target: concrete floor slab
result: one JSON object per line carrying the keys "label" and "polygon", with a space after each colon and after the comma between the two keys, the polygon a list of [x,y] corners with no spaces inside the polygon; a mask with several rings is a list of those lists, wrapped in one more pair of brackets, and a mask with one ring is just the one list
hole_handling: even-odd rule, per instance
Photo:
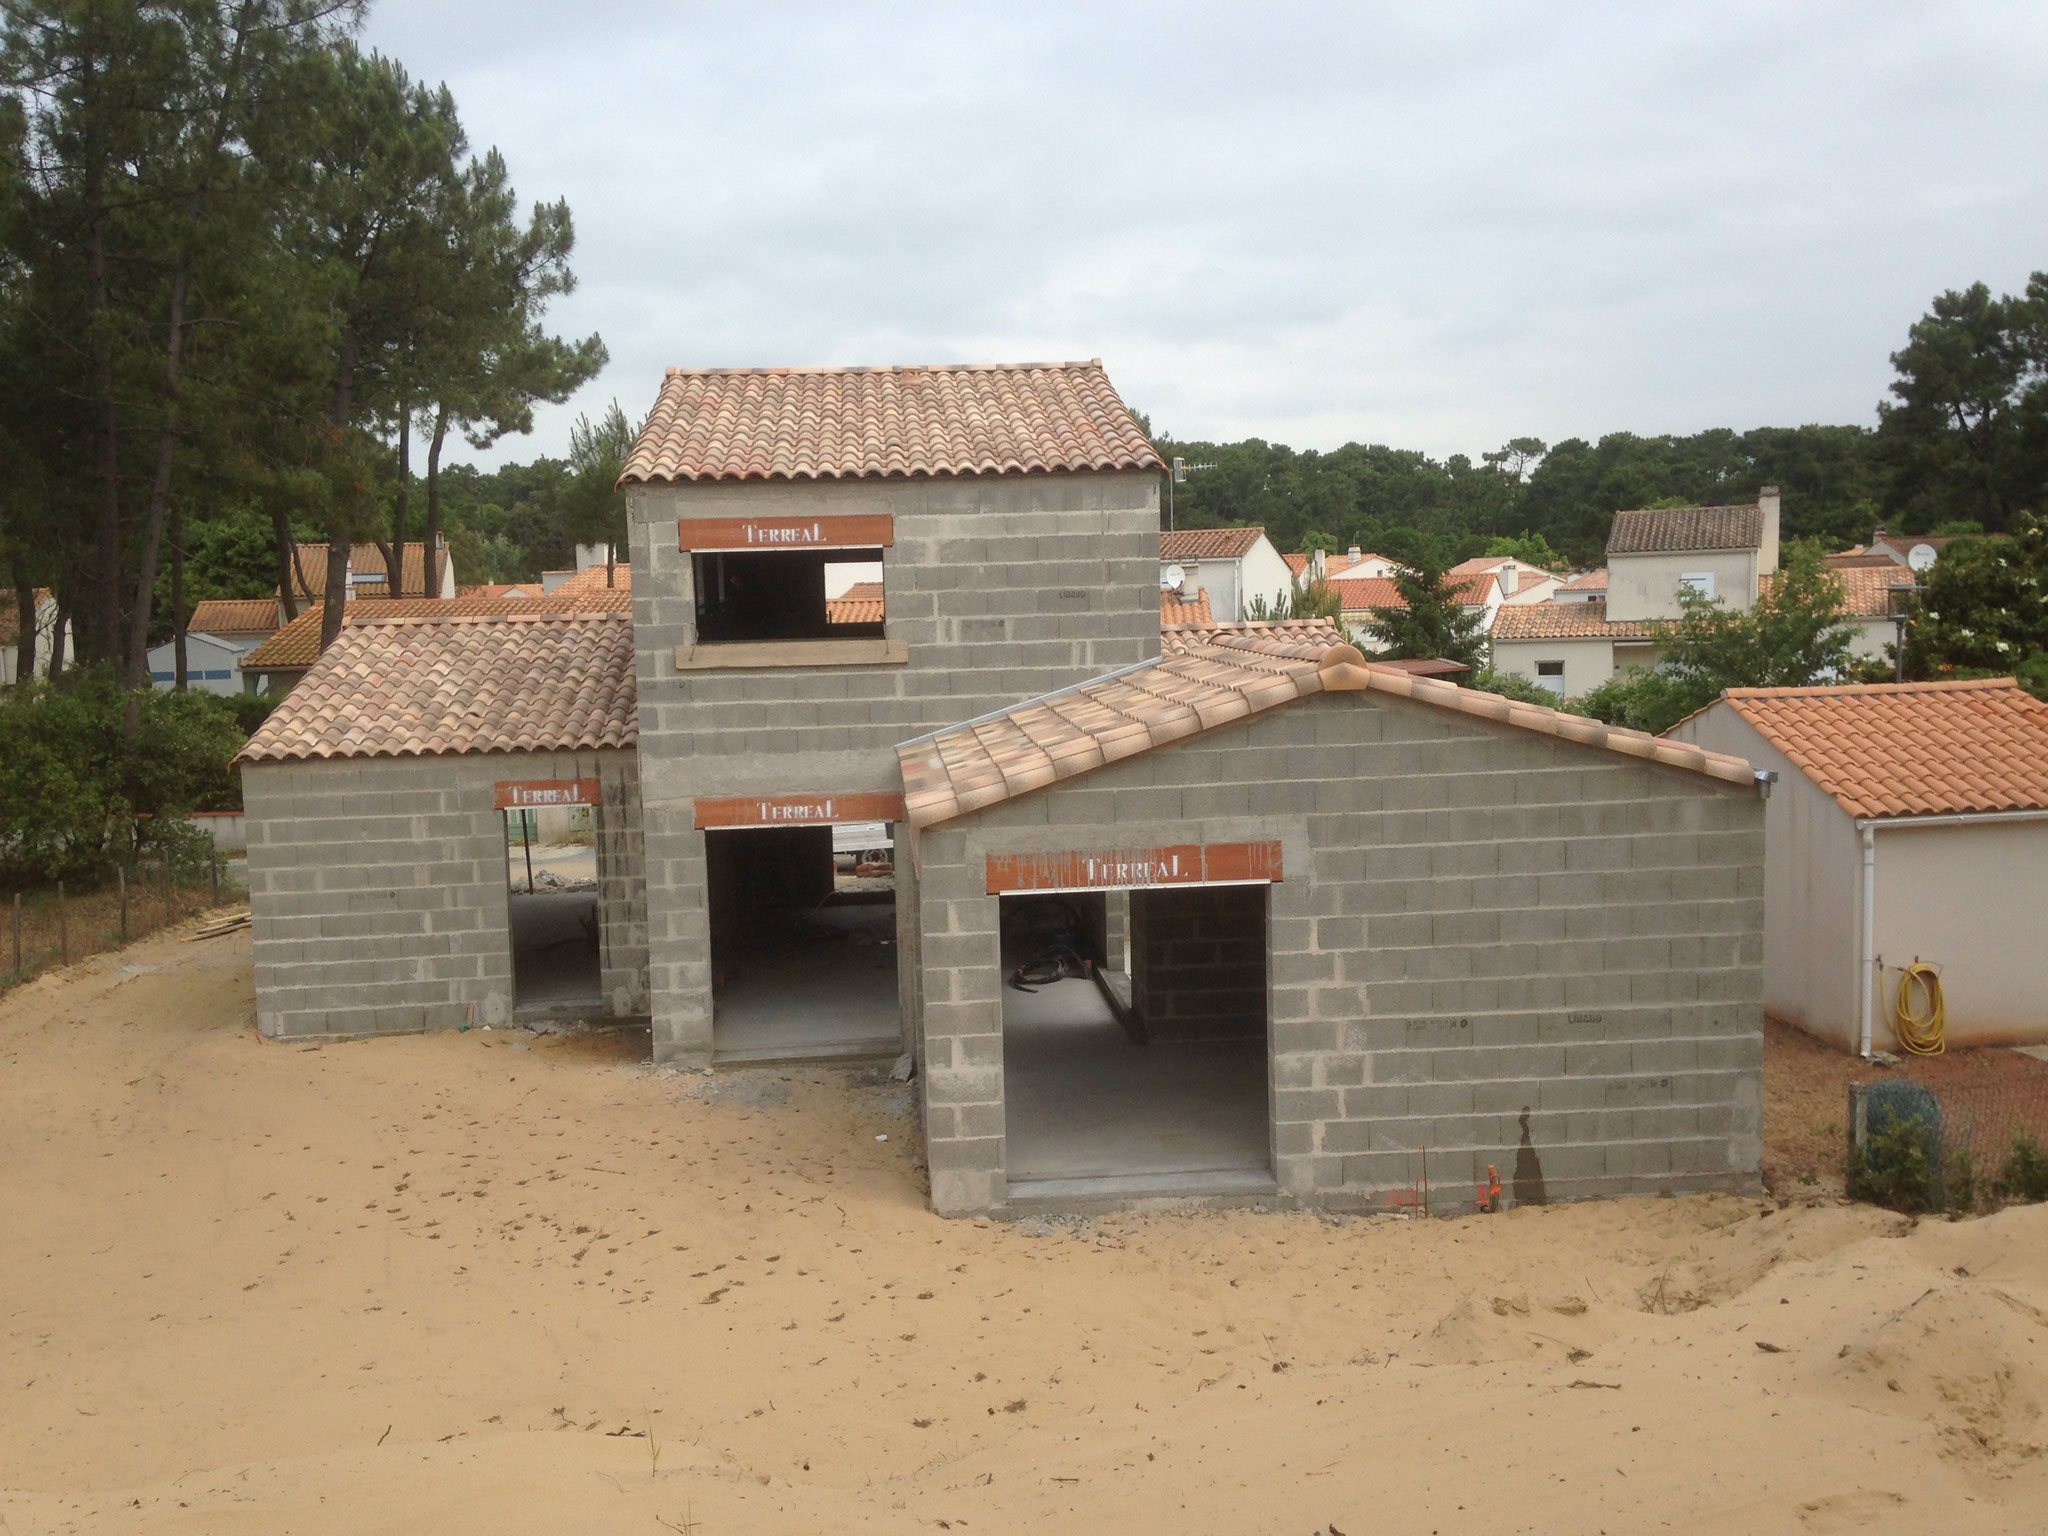
{"label": "concrete floor slab", "polygon": [[782,933],[719,961],[720,986],[714,997],[714,1060],[727,1063],[896,1054],[902,1050],[893,903],[824,906],[807,915],[802,929]]}
{"label": "concrete floor slab", "polygon": [[1012,1186],[1040,1181],[1111,1180],[1194,1191],[1205,1182],[1180,1175],[1215,1175],[1217,1183],[1236,1189],[1248,1174],[1270,1179],[1270,1143],[1265,1044],[1254,1041],[1140,1046],[1115,1020],[1098,987],[1089,979],[1069,978],[1029,993],[1004,988],[1004,1018],[1007,1163]]}
{"label": "concrete floor slab", "polygon": [[508,900],[513,949],[515,1013],[538,1008],[551,1018],[585,1014],[600,1016],[605,1008],[601,982],[595,893],[535,893],[513,891]]}

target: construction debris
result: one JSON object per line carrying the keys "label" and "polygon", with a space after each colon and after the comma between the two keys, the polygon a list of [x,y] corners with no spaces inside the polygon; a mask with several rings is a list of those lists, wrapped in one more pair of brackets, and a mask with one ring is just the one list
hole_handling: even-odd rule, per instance
{"label": "construction debris", "polygon": [[251,912],[245,909],[214,922],[187,937],[183,942],[189,943],[218,937],[248,928],[251,920]]}

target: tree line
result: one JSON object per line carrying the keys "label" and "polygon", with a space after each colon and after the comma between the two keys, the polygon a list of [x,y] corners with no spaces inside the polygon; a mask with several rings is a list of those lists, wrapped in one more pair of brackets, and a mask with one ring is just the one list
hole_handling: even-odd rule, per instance
{"label": "tree line", "polygon": [[[299,543],[326,541],[325,589],[343,590],[351,544],[377,542],[395,573],[409,538],[433,544],[445,525],[443,453],[454,435],[479,448],[530,429],[535,402],[564,400],[607,361],[600,337],[559,338],[543,322],[550,301],[572,288],[573,223],[565,201],[522,204],[499,153],[470,146],[451,95],[356,41],[362,5],[341,0],[7,0],[0,18],[0,562],[32,645],[35,588],[49,589],[81,663],[110,671],[126,689],[147,686],[147,648],[181,626],[190,602],[232,580],[241,594],[305,588]],[[339,632],[340,604],[327,605],[326,639]]]}
{"label": "tree line", "polygon": [[1781,487],[1784,536],[1815,539],[1832,549],[1867,540],[1875,526],[1911,533],[2005,532],[2018,513],[2048,506],[2048,273],[2036,272],[2022,294],[1995,297],[1984,283],[1940,295],[1890,359],[1896,373],[1876,426],[1814,425],[1647,436],[1625,433],[1551,443],[1518,437],[1476,460],[1460,453],[1441,460],[1413,450],[1354,442],[1332,451],[1297,450],[1255,438],[1225,443],[1153,435],[1161,454],[1204,466],[1175,488],[1173,514],[1181,527],[1263,524],[1281,550],[1366,548],[1408,563],[1443,566],[1486,552],[1499,540],[1529,534],[1576,566],[1599,565],[1614,511],[1640,506],[1747,503],[1767,484]]}

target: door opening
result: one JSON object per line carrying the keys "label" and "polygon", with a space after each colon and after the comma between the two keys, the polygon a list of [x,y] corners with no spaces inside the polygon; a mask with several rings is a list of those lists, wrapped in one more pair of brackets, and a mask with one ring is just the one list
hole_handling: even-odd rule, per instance
{"label": "door opening", "polygon": [[[1272,1168],[1268,1086],[1267,885],[1247,884],[1001,896],[1006,1137],[1009,1186],[1014,1197],[1138,1189],[1221,1192],[1269,1188]],[[1121,912],[1127,910],[1130,973],[1124,979]]]}
{"label": "door opening", "polygon": [[885,822],[707,830],[705,834],[713,980],[713,1040],[715,1060],[733,1062],[899,1055],[901,1049],[893,842]]}
{"label": "door opening", "polygon": [[608,1013],[602,985],[600,915],[592,806],[511,809],[503,812],[506,840],[509,923],[513,965],[515,1019],[533,1022],[592,1019]]}

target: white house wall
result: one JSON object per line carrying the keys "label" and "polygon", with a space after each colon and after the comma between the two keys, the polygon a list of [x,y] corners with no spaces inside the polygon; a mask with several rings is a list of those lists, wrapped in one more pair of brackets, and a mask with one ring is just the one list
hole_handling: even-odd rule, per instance
{"label": "white house wall", "polygon": [[[1240,604],[1247,606],[1254,597],[1263,597],[1271,612],[1294,590],[1293,576],[1284,559],[1267,537],[1260,537],[1246,555],[1238,571]],[[1232,617],[1241,619],[1246,616],[1241,608]]]}
{"label": "white house wall", "polygon": [[[1716,704],[1671,730],[1672,738],[1748,759],[1756,767],[1780,774],[1765,807],[1764,1005],[1767,1012],[1850,1052],[1859,1048],[1863,973],[1860,952],[1861,842],[1852,817],[1725,704]],[[1889,1031],[1880,1030],[1879,1047],[1890,1048]]]}
{"label": "white house wall", "polygon": [[1611,678],[1614,670],[1614,650],[1612,642],[1604,639],[1540,640],[1500,640],[1493,640],[1493,665],[1498,671],[1544,685],[1535,668],[1538,662],[1561,661],[1564,665],[1564,698],[1580,698]]}
{"label": "white house wall", "polygon": [[1677,619],[1684,613],[1679,596],[1682,575],[1712,572],[1715,581],[1714,596],[1731,611],[1747,611],[1754,599],[1757,576],[1757,552],[1752,550],[1738,550],[1650,555],[1615,555],[1610,558],[1606,617],[1610,620]]}
{"label": "white house wall", "polygon": [[1887,1016],[1900,979],[1895,968],[1921,959],[1939,967],[1945,1002],[1947,1039],[1951,1046],[2048,1043],[2048,939],[2042,914],[2048,913],[2048,820],[1914,828],[1880,826],[1876,832],[1876,949],[1885,966]]}

